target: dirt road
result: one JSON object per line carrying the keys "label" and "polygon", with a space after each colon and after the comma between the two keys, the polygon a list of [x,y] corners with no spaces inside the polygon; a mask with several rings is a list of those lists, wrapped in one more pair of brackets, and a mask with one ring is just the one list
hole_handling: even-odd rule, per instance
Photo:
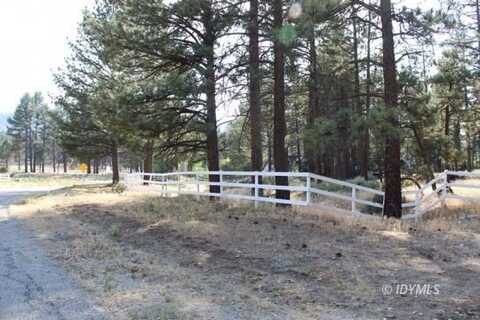
{"label": "dirt road", "polygon": [[50,260],[38,245],[35,236],[27,231],[19,220],[9,218],[7,206],[33,193],[48,191],[39,189],[21,190],[0,190],[0,320],[20,320],[95,319],[103,319],[102,311],[92,305],[85,293],[70,279],[62,269]]}

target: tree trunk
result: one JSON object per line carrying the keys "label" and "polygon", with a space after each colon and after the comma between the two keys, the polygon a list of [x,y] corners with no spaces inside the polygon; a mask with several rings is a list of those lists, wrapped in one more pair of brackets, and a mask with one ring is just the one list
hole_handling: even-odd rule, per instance
{"label": "tree trunk", "polygon": [[267,148],[268,166],[268,170],[270,173],[273,169],[273,142],[271,129],[269,128],[267,131]]}
{"label": "tree trunk", "polygon": [[258,18],[258,0],[250,0],[249,25],[249,65],[250,69],[249,90],[249,97],[251,140],[251,171],[262,171],[263,169],[262,131],[262,121],[260,99],[260,76],[259,53],[259,41]]}
{"label": "tree trunk", "polygon": [[[206,80],[207,116],[207,149],[208,171],[219,171],[219,161],[218,138],[216,112],[216,85],[215,62],[215,32],[212,24],[213,14],[209,3],[203,17],[203,22],[206,32],[205,41],[205,48],[204,48],[207,59],[207,63],[205,79]],[[209,182],[213,183],[221,181],[219,175],[209,175]],[[220,193],[220,186],[210,186],[210,193]]]}
{"label": "tree trunk", "polygon": [[295,132],[296,152],[296,158],[298,170],[300,173],[303,169],[302,160],[301,140],[301,136],[299,120],[300,115],[298,113],[298,109],[296,104],[295,107],[294,121],[295,125]]}
{"label": "tree trunk", "polygon": [[68,158],[65,152],[63,152],[63,169],[64,173],[67,173],[68,171]]}
{"label": "tree trunk", "polygon": [[467,164],[466,162],[467,167],[467,171],[471,172],[473,169],[473,160],[472,143],[470,134],[468,134],[467,137]]}
{"label": "tree trunk", "polygon": [[28,130],[26,130],[25,135],[26,135],[25,144],[25,149],[24,154],[25,152],[24,159],[24,163],[25,167],[24,169],[25,173],[28,173],[28,168],[29,150],[29,145]]}
{"label": "tree trunk", "polygon": [[[153,140],[149,140],[145,143],[144,148],[144,162],[143,160],[144,165],[143,165],[145,174],[146,173],[153,173],[153,164],[154,142]],[[147,175],[144,176],[144,181],[149,181],[151,178],[151,176]],[[145,183],[146,186],[149,183]]]}
{"label": "tree trunk", "polygon": [[119,169],[118,156],[118,144],[116,140],[113,140],[112,143],[111,148],[112,168],[112,184],[115,185],[119,183],[120,181]]}
{"label": "tree trunk", "polygon": [[[392,7],[391,0],[381,0],[382,39],[383,41],[383,64],[384,86],[384,98],[387,115],[387,120],[391,126],[391,128],[398,128],[399,124],[398,114],[398,91],[399,89],[397,79],[392,20]],[[384,215],[390,217],[401,218],[402,214],[401,166],[401,150],[399,132],[395,129],[386,133],[385,144],[384,175],[385,179]]]}
{"label": "tree trunk", "polygon": [[[370,136],[370,132],[367,123],[369,116],[369,111],[371,103],[371,43],[372,32],[371,31],[371,25],[369,24],[367,28],[367,52],[366,75],[366,90],[365,111],[363,129],[363,137],[361,145],[362,148],[361,153],[361,174],[365,180],[369,179],[368,175],[369,163]],[[369,10],[368,17],[368,21],[371,22],[372,18],[372,14]]]}
{"label": "tree trunk", "polygon": [[45,125],[46,125],[45,123],[42,130],[42,144],[41,161],[41,172],[44,173],[45,171],[45,159],[46,141],[47,140],[46,133]]}
{"label": "tree trunk", "polygon": [[[307,126],[311,128],[318,114],[319,92],[317,60],[317,54],[315,36],[315,30],[314,25],[312,22],[308,32],[309,54],[309,97],[307,117]],[[305,154],[309,171],[315,173],[319,173],[319,169],[320,169],[317,165],[317,160],[318,156],[310,146],[305,146]]]}
{"label": "tree trunk", "polygon": [[[444,149],[445,149],[444,153],[445,155],[444,164],[446,169],[450,168],[449,158],[450,146],[450,138],[449,140],[450,132],[450,128],[451,112],[450,107],[451,99],[449,96],[448,101],[449,100],[447,104],[445,109],[444,130],[444,134],[446,138],[446,141]],[[451,82],[449,85],[449,95],[450,97],[452,93],[453,84]]]}
{"label": "tree trunk", "polygon": [[476,20],[477,28],[478,46],[477,51],[478,49],[477,56],[478,61],[477,62],[480,66],[480,1],[478,0],[476,0],[475,8],[476,10]]}
{"label": "tree trunk", "polygon": [[[273,29],[276,34],[274,37],[274,124],[273,153],[275,172],[288,172],[288,155],[285,143],[286,131],[287,131],[285,115],[285,76],[284,72],[285,56],[285,48],[278,35],[283,26],[283,15],[282,0],[273,0],[272,8],[273,10]],[[290,199],[290,192],[286,190],[276,190],[275,195],[277,199]],[[288,177],[275,176],[275,181],[276,185],[284,186],[288,186]]]}
{"label": "tree trunk", "polygon": [[[249,83],[249,102],[250,124],[251,152],[251,171],[263,171],[262,124],[263,120],[262,118],[260,99],[260,90],[261,86],[260,79],[259,44],[258,8],[258,0],[250,0],[249,23],[249,72],[250,76]],[[262,177],[258,175],[258,183],[262,184]],[[263,191],[261,188],[258,193],[263,196]],[[252,183],[255,183],[255,176],[252,176]],[[256,190],[252,190],[253,195]]]}
{"label": "tree trunk", "polygon": [[94,174],[99,174],[99,161],[100,160],[96,159],[94,161]]}
{"label": "tree trunk", "polygon": [[[355,94],[354,102],[353,115],[357,118],[361,119],[362,115],[361,105],[360,90],[360,72],[359,55],[359,51],[357,25],[357,16],[356,18],[357,11],[354,5],[353,12],[353,43],[354,65],[354,96]],[[352,150],[351,154],[352,160],[355,166],[353,169],[354,176],[358,174],[358,160],[362,159],[363,153],[361,146],[362,142],[360,137],[360,139],[352,139]],[[365,166],[364,164],[359,166]]]}
{"label": "tree trunk", "polygon": [[33,156],[32,172],[37,172],[37,168],[36,170],[37,164],[37,153],[35,149],[35,146],[33,146],[32,156]]}
{"label": "tree trunk", "polygon": [[30,128],[29,133],[29,152],[30,168],[30,172],[36,172],[34,171],[33,160],[34,154],[33,150],[32,133]]}
{"label": "tree trunk", "polygon": [[52,164],[53,172],[56,173],[56,150],[55,141],[52,145]]}
{"label": "tree trunk", "polygon": [[92,171],[91,160],[88,160],[87,163],[87,174],[92,174]]}

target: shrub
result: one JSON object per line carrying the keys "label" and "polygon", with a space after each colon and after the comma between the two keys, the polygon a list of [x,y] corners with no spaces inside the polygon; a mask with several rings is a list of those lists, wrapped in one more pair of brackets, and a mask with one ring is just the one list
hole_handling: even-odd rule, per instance
{"label": "shrub", "polygon": [[127,188],[125,184],[119,183],[118,183],[112,186],[112,192],[118,193],[122,193],[125,192]]}
{"label": "shrub", "polygon": [[378,191],[381,187],[381,185],[378,180],[375,179],[371,180],[365,180],[364,177],[362,177],[358,176],[353,179],[349,180],[350,183],[374,189],[378,189]]}

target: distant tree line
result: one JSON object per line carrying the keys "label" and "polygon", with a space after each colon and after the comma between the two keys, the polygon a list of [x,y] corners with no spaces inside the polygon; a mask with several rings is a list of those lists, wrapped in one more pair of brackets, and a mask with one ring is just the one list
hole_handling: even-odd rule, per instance
{"label": "distant tree line", "polygon": [[56,166],[60,157],[64,158],[60,160],[66,161],[64,153],[58,153],[55,131],[55,122],[51,119],[51,114],[40,91],[32,95],[26,94],[22,97],[12,117],[8,119],[8,125],[7,134],[11,137],[10,141],[12,145],[10,152],[14,154],[18,164],[18,170],[22,166],[21,161],[21,156],[23,153],[23,168],[25,172],[45,172],[45,165],[47,158],[52,159],[53,171],[57,170]]}

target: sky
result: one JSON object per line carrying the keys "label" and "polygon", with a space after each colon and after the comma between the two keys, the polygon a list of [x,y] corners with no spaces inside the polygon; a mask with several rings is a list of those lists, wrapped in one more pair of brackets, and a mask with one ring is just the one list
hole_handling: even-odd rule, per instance
{"label": "sky", "polygon": [[67,38],[75,38],[77,25],[80,21],[83,8],[91,4],[93,0],[16,0],[10,1],[0,0],[0,113],[9,113],[13,112],[21,97],[26,92],[42,91],[45,96],[56,93],[52,78],[52,72],[60,67],[68,53]]}
{"label": "sky", "polygon": [[[27,92],[41,91],[47,99],[49,95],[54,95],[56,91],[52,76],[52,72],[62,66],[65,58],[68,54],[68,39],[75,39],[77,25],[81,19],[82,10],[87,6],[91,6],[95,0],[0,0],[0,113],[12,113],[18,104],[22,95]],[[436,0],[400,0],[400,3],[414,6],[429,7]]]}

